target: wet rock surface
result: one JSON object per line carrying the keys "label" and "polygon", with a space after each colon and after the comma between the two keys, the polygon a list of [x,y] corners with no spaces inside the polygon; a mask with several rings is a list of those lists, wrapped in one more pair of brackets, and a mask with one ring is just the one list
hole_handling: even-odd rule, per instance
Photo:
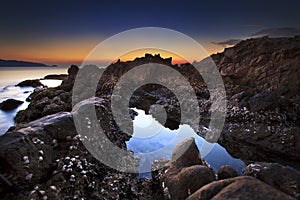
{"label": "wet rock surface", "polygon": [[243,177],[239,177],[222,180],[213,182],[203,187],[193,194],[186,199],[189,200],[196,200],[201,199],[205,200],[214,199],[218,200],[225,199],[255,199],[259,200],[268,199],[294,199],[294,198],[280,191],[275,189],[268,185],[252,177],[245,176]]}
{"label": "wet rock surface", "polygon": [[[160,161],[163,165],[152,174],[153,180],[139,179],[136,174],[121,173],[111,169],[100,162],[89,153],[81,141],[82,137],[74,127],[74,117],[87,115],[92,107],[96,109],[96,116],[108,139],[120,148],[125,149],[125,142],[131,137],[121,131],[113,119],[110,99],[117,83],[124,74],[138,65],[149,63],[157,63],[167,65],[180,72],[191,84],[196,93],[199,105],[200,121],[199,135],[206,137],[206,131],[209,127],[212,100],[203,79],[191,64],[173,65],[171,58],[165,60],[158,55],[145,54],[145,57],[125,62],[118,61],[107,67],[99,81],[95,92],[91,95],[92,88],[87,87],[87,82],[78,86],[81,95],[72,100],[74,82],[80,69],[76,66],[71,66],[61,85],[55,88],[38,88],[26,99],[31,102],[27,109],[19,112],[15,118],[17,124],[4,135],[0,137],[0,171],[3,176],[0,187],[1,198],[8,199],[78,199],[82,198],[93,199],[212,199],[252,198],[288,199],[299,198],[299,188],[300,132],[299,122],[300,106],[300,84],[299,80],[300,36],[292,38],[260,38],[243,41],[233,47],[211,57],[215,62],[224,81],[228,101],[224,129],[218,141],[233,156],[241,159],[249,164],[245,171],[246,177],[236,177],[234,170],[227,166],[220,167],[217,181],[215,173],[204,160],[200,158],[198,149],[192,139],[185,141],[175,148],[171,161]],[[168,115],[164,126],[174,130],[180,125],[180,105],[177,97],[165,88],[154,84],[149,84],[136,90],[128,101],[130,106],[142,109],[149,113],[152,105],[162,105]],[[85,69],[90,81],[94,80],[100,69],[90,66]],[[126,119],[124,123],[129,132],[133,130],[131,121]],[[91,119],[85,119],[82,128],[89,129]],[[125,108],[132,120],[135,113]],[[269,162],[277,162],[283,164],[257,163],[258,161]],[[182,103],[190,105],[190,98]],[[35,82],[23,84],[33,86]],[[137,163],[130,163],[133,167]]]}
{"label": "wet rock surface", "polygon": [[224,179],[237,177],[238,175],[237,171],[235,169],[228,165],[223,165],[225,166],[221,166],[220,169],[219,169],[217,174],[218,180],[220,180]]}
{"label": "wet rock surface", "polygon": [[300,198],[300,172],[293,168],[289,166],[284,166],[277,163],[253,163],[249,165],[244,169],[244,174],[248,176],[252,176],[288,194],[298,199]]}
{"label": "wet rock surface", "polygon": [[[62,112],[44,117],[26,124],[20,124],[1,137],[0,144],[0,172],[8,182],[17,187],[12,188],[8,185],[2,183],[0,189],[2,199],[18,199],[22,198],[37,199],[79,199],[83,198],[92,199],[151,199],[154,197],[161,200],[163,194],[155,184],[151,180],[143,179],[139,179],[136,174],[121,173],[106,166],[90,154],[82,142],[82,136],[78,134],[74,125],[74,120],[73,116],[86,110],[87,105],[96,105],[100,110],[105,108],[106,101],[100,98],[88,100],[78,105],[74,111],[70,112]],[[106,116],[106,129],[112,130],[108,136],[114,143],[124,149],[128,136],[122,137],[117,128],[112,127],[111,123],[108,123],[110,118]],[[14,188],[15,193],[11,192]],[[86,125],[89,125],[88,120]]]}
{"label": "wet rock surface", "polygon": [[177,200],[184,199],[194,192],[199,188],[215,180],[215,177],[213,171],[200,157],[199,151],[195,143],[194,138],[188,138],[177,145],[172,154],[172,159],[165,170],[162,176],[161,181],[168,192],[171,199]]}
{"label": "wet rock surface", "polygon": [[12,110],[16,108],[20,105],[24,103],[24,102],[19,100],[13,99],[8,99],[0,103],[0,109],[4,111],[8,111]]}

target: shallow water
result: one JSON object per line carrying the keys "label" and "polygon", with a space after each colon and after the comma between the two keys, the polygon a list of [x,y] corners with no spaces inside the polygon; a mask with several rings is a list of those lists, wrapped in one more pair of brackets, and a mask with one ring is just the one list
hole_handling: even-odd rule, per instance
{"label": "shallow water", "polygon": [[[16,115],[18,111],[23,110],[27,108],[30,102],[26,102],[26,98],[34,91],[34,87],[15,87],[16,84],[24,80],[33,79],[37,79],[42,78],[46,75],[51,74],[67,74],[67,68],[52,67],[0,67],[0,103],[10,98],[20,100],[25,102],[15,109],[7,112],[0,110],[0,135],[4,134],[9,128],[15,124],[13,119],[15,115]],[[41,80],[42,84],[43,84],[49,87],[55,87],[61,84],[61,80]]]}
{"label": "shallow water", "polygon": [[244,162],[239,159],[233,158],[222,146],[217,143],[210,143],[206,141],[201,137],[195,133],[191,127],[187,125],[180,125],[179,130],[171,130],[164,127],[150,115],[146,115],[143,110],[134,109],[138,114],[133,121],[134,131],[133,136],[130,140],[126,142],[127,149],[133,151],[135,156],[140,158],[139,172],[141,177],[151,177],[151,163],[157,159],[164,158],[171,159],[172,152],[176,145],[185,139],[190,137],[194,137],[201,156],[203,158],[210,164],[212,168],[216,171],[223,165],[229,165],[236,169],[240,175],[242,174],[242,170],[245,166]]}

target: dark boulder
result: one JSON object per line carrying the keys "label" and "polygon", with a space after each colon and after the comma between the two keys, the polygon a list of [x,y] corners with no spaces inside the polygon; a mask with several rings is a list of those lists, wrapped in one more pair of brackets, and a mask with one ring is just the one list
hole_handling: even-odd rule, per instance
{"label": "dark boulder", "polygon": [[12,110],[16,108],[20,105],[24,103],[23,101],[12,99],[8,99],[0,103],[0,109],[4,111],[8,111]]}
{"label": "dark boulder", "polygon": [[270,163],[260,162],[262,163],[257,163],[251,164],[246,167],[244,171],[244,174],[248,176],[252,176],[284,192],[299,199],[300,197],[300,172],[293,168],[288,166],[284,166],[276,163]]}
{"label": "dark boulder", "polygon": [[287,106],[289,105],[288,100],[281,96],[278,96],[272,93],[268,92],[265,92],[257,94],[250,98],[249,102],[249,106],[251,111],[256,112],[262,110],[273,109],[277,107],[283,106]]}
{"label": "dark boulder", "polygon": [[198,190],[193,194],[186,199],[189,200],[208,200],[212,199],[216,200],[231,199],[254,199],[258,200],[273,199],[281,199],[290,200],[294,199],[294,198],[264,183],[259,180],[252,177],[245,176],[243,177],[237,177],[213,182],[204,186]]}
{"label": "dark boulder", "polygon": [[222,165],[218,171],[217,176],[218,174],[218,180],[226,179],[231,178],[237,177],[238,175],[237,171],[235,169],[228,165],[223,165],[223,167]]}
{"label": "dark boulder", "polygon": [[195,143],[194,138],[188,138],[177,145],[174,150],[172,155],[172,159],[168,165],[169,167],[167,168],[162,176],[162,180],[164,184],[168,191],[171,198],[177,200],[184,199],[194,192],[199,188],[215,180],[215,177],[212,169],[206,165],[206,164],[200,157],[199,151]]}
{"label": "dark boulder", "polygon": [[39,79],[36,79],[32,80],[26,80],[21,82],[16,85],[16,86],[23,87],[29,87],[27,86],[36,87],[45,87],[40,81]]}

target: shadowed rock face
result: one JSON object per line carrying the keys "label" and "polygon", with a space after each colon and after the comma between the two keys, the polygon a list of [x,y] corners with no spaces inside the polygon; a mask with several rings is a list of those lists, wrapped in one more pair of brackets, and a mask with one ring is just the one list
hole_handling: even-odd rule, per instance
{"label": "shadowed rock face", "polygon": [[[116,198],[129,199],[135,199],[142,195],[147,199],[155,198],[162,199],[162,194],[159,188],[153,189],[157,186],[150,180],[140,179],[134,174],[121,173],[106,166],[91,155],[81,141],[81,135],[78,134],[74,124],[74,115],[82,115],[92,107],[96,108],[97,117],[102,121],[102,126],[111,142],[125,150],[125,141],[129,139],[128,135],[122,134],[112,121],[112,116],[109,112],[108,107],[108,101],[100,98],[92,98],[84,101],[75,106],[73,112],[62,112],[46,116],[34,121],[24,124],[19,124],[4,135],[0,137],[0,173],[9,180],[8,181],[17,185],[18,189],[16,193],[10,193],[9,187],[0,183],[0,197],[4,199],[38,199],[46,196],[51,199],[61,199],[82,197],[90,199]],[[89,125],[86,121],[83,126]]]}
{"label": "shadowed rock face", "polygon": [[12,110],[16,108],[20,105],[24,103],[23,101],[12,99],[8,99],[0,103],[0,109],[4,111],[8,111]]}
{"label": "shadowed rock face", "polygon": [[26,80],[21,82],[16,85],[16,86],[23,87],[31,86],[32,87],[45,87],[40,81],[39,79],[35,79],[33,80]]}
{"label": "shadowed rock face", "polygon": [[194,138],[188,138],[177,145],[174,150],[172,154],[172,159],[168,165],[170,165],[165,171],[162,176],[162,180],[165,186],[169,192],[171,199],[178,200],[184,199],[194,192],[199,188],[215,180],[215,177],[212,169],[200,158],[200,154],[195,142]]}
{"label": "shadowed rock face", "polygon": [[299,199],[300,197],[300,172],[288,166],[283,166],[279,164],[275,163],[255,163],[248,165],[244,170],[244,174],[248,176],[252,176],[286,193]]}
{"label": "shadowed rock face", "polygon": [[233,199],[255,199],[259,200],[272,199],[285,199],[290,200],[294,199],[294,198],[282,192],[277,190],[266,184],[254,178],[245,176],[243,177],[239,177],[222,180],[213,182],[203,187],[193,194],[186,199],[189,200],[197,200],[201,199],[205,200],[216,199],[214,200]]}
{"label": "shadowed rock face", "polygon": [[228,165],[224,165],[223,167],[222,165],[218,171],[217,176],[218,176],[218,180],[226,179],[229,178],[233,178],[238,176],[237,171],[235,169]]}
{"label": "shadowed rock face", "polygon": [[[300,36],[292,38],[281,38],[277,39],[263,38],[246,40],[223,52],[212,56],[224,80],[228,102],[228,107],[225,126],[219,141],[232,155],[248,161],[275,161],[299,166],[300,153],[299,140],[299,119],[300,111],[299,82]],[[119,198],[138,198],[142,189],[134,185],[126,185],[130,180],[127,175],[120,175],[104,166],[93,158],[86,150],[79,140],[73,124],[72,107],[72,90],[78,69],[75,65],[68,70],[68,76],[59,87],[36,90],[28,99],[31,103],[27,109],[18,113],[15,119],[18,124],[5,135],[0,137],[0,158],[1,166],[8,166],[0,172],[16,176],[16,182],[21,184],[21,189],[30,198],[37,198],[42,196],[38,190],[29,194],[38,183],[47,193],[49,198],[66,198],[65,194],[77,195],[78,191],[73,188],[79,188],[87,194],[86,198],[99,198],[114,195],[117,199],[118,191],[106,185],[115,184],[122,188],[125,183],[125,194],[120,194]],[[226,179],[213,182],[215,178],[213,172],[199,156],[198,150],[193,140],[187,140],[176,149],[161,180],[165,185],[173,199],[184,199],[193,193],[189,198],[194,199],[200,198],[207,199],[254,198],[261,199],[265,194],[272,198],[291,199],[284,192],[298,198],[292,184],[283,178],[275,179],[270,176],[277,174],[291,173],[288,170],[273,166],[269,168],[272,172],[262,169],[263,174],[248,172],[265,183],[254,178],[244,177],[227,178],[234,176],[234,172],[226,169]],[[122,134],[113,121],[109,101],[114,87],[119,79],[127,72],[136,66],[152,62],[167,65],[179,71],[187,80],[191,82],[199,101],[201,118],[201,125],[208,126],[210,119],[210,110],[211,100],[205,84],[198,73],[190,64],[176,65],[171,65],[171,59],[164,59],[157,55],[153,56],[148,54],[142,58],[138,58],[133,61],[113,63],[106,69],[97,86],[96,96],[102,99],[88,99],[76,105],[83,106],[73,110],[73,113],[83,113],[85,106],[96,106],[97,117],[101,119],[108,138],[121,148],[125,147],[124,142],[130,137]],[[152,85],[148,85],[135,92],[130,101],[130,105],[147,111],[152,104],[163,104],[168,114],[169,123],[165,126],[173,129],[178,128],[179,110],[178,99],[171,93]],[[135,183],[146,184],[148,191],[153,185],[134,179]],[[82,165],[83,169],[77,168],[78,163],[92,163]],[[288,185],[277,187],[276,184],[280,184],[280,180]],[[85,179],[81,170],[88,171]],[[100,69],[94,68],[86,71],[91,72]],[[84,85],[80,85],[86,91],[90,90]],[[103,179],[108,173],[112,178]],[[142,97],[149,97],[146,103]],[[90,98],[83,92],[82,97]],[[161,194],[157,194],[157,199],[161,199]],[[104,192],[99,191],[99,188],[105,188]],[[93,180],[98,187],[92,186]],[[112,122],[113,127],[106,126]],[[52,184],[57,187],[51,189]],[[25,198],[20,194],[19,198]],[[186,151],[181,152],[184,147]],[[69,166],[71,161],[73,165]]]}

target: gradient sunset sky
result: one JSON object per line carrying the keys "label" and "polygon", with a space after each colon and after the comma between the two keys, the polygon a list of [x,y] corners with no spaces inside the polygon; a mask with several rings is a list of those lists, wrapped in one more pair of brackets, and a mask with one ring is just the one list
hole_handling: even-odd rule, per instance
{"label": "gradient sunset sky", "polygon": [[265,29],[273,31],[284,28],[291,32],[297,32],[300,24],[300,1],[261,1],[256,0],[248,1],[224,1],[220,2],[214,1],[135,1],[129,0],[127,1],[91,1],[87,2],[59,1],[1,1],[0,16],[0,59],[11,59],[41,62],[49,64],[69,64],[74,63],[79,64],[96,45],[110,36],[129,29],[143,27],[162,27],[176,30],[190,36],[204,46],[209,54],[222,51],[230,39],[245,39],[258,32]]}

